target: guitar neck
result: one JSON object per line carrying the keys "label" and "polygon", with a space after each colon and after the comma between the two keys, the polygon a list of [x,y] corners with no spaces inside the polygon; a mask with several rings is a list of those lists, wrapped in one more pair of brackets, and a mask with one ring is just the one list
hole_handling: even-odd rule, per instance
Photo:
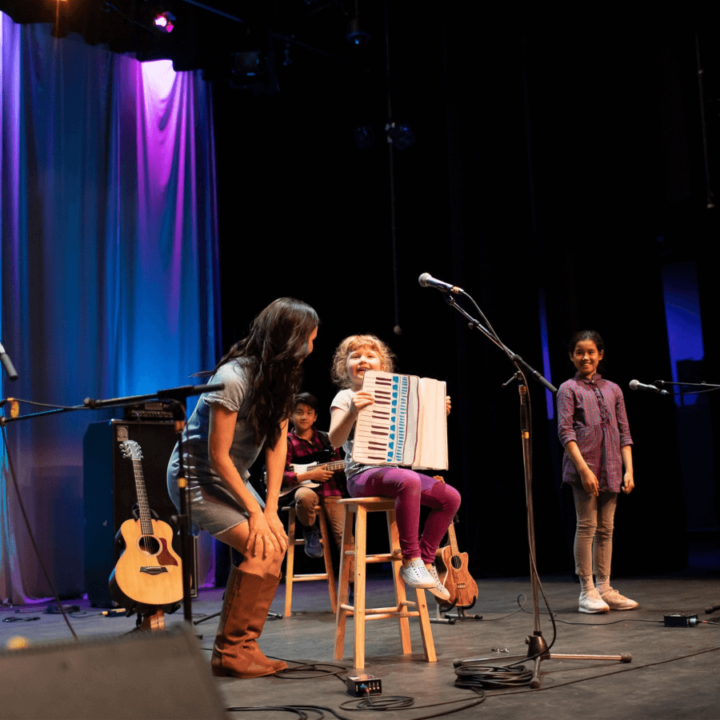
{"label": "guitar neck", "polygon": [[[456,556],[459,554],[459,550],[457,542],[454,523],[454,519],[452,520],[448,528],[448,537],[453,556]],[[445,479],[441,476],[434,476],[434,479],[440,482],[445,483]]]}
{"label": "guitar neck", "polygon": [[455,529],[454,522],[451,522],[448,528],[448,537],[450,545],[453,555],[458,555],[459,553]]}
{"label": "guitar neck", "polygon": [[133,458],[132,460],[139,510],[141,531],[142,535],[154,535],[150,509],[146,491],[142,466],[140,459]]}
{"label": "guitar neck", "polygon": [[333,461],[325,463],[314,463],[306,464],[294,463],[290,465],[293,472],[298,473],[303,473],[318,469],[332,471],[344,469],[346,463],[342,460],[337,461]]}

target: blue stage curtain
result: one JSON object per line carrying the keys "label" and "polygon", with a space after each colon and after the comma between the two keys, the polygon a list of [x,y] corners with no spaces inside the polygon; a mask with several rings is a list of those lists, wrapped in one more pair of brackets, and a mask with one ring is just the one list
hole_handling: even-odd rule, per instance
{"label": "blue stage curtain", "polygon": [[[1,395],[67,405],[82,404],[83,398],[142,394],[177,385],[191,384],[190,373],[213,367],[218,355],[219,324],[215,168],[210,90],[195,73],[175,73],[169,61],[145,63],[85,44],[77,35],[55,40],[48,25],[19,26],[0,13],[0,180],[1,317],[0,337],[20,376],[15,384],[2,377]],[[50,575],[62,596],[77,596],[83,589],[82,441],[87,424],[108,418],[108,413],[85,411],[8,424],[8,443],[30,519]],[[0,597],[17,602],[50,594],[18,511],[3,444],[3,469],[0,490]]]}

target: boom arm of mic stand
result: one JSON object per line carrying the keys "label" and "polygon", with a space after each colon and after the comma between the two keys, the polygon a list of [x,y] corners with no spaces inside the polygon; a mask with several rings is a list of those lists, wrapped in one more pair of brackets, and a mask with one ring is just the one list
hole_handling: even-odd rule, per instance
{"label": "boom arm of mic stand", "polygon": [[224,389],[224,384],[220,383],[215,384],[193,385],[181,386],[164,390],[160,390],[155,393],[102,400],[87,398],[84,401],[84,406],[93,409],[108,407],[118,407],[140,403],[145,401],[162,400],[176,400],[184,403],[187,397]]}
{"label": "boom arm of mic stand", "polygon": [[514,354],[512,356],[513,361],[522,365],[531,377],[542,385],[553,394],[557,394],[557,388],[550,383],[543,375],[533,368],[522,358],[518,355]]}
{"label": "boom arm of mic stand", "polygon": [[557,390],[544,376],[527,363],[521,356],[517,355],[476,319],[456,303],[454,298],[450,295],[445,295],[445,301],[470,321],[470,329],[474,328],[480,331],[489,339],[508,355],[509,359],[516,365],[521,365],[533,379],[543,385],[546,389],[555,394]]}

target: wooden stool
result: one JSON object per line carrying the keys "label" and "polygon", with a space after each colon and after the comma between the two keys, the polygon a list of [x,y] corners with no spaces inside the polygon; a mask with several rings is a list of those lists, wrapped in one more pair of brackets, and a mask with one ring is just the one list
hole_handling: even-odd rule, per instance
{"label": "wooden stool", "polygon": [[326,518],[320,506],[315,507],[317,515],[323,547],[323,557],[325,565],[325,572],[312,574],[294,574],[294,550],[296,545],[305,545],[305,537],[296,538],[296,521],[297,515],[295,506],[282,509],[289,510],[288,539],[286,566],[285,618],[291,616],[292,596],[292,587],[294,582],[302,582],[322,580],[327,580],[329,589],[332,612],[335,613],[337,608],[337,594],[333,569]]}
{"label": "wooden stool", "polygon": [[[416,589],[417,602],[407,601],[405,583],[399,578],[402,560],[393,499],[382,497],[346,498],[340,501],[345,507],[339,588],[339,600],[337,608],[335,660],[343,660],[346,619],[348,614],[354,615],[355,629],[354,658],[355,669],[365,668],[365,621],[398,618],[403,655],[412,653],[408,618],[418,616],[426,660],[430,662],[437,662],[424,589]],[[367,609],[365,601],[366,563],[392,562],[396,601],[396,607]],[[391,553],[366,556],[367,512],[386,512]],[[354,595],[354,606],[347,604],[350,575],[350,560],[351,556],[355,558]],[[356,517],[355,530],[355,545],[352,544],[353,513]]]}

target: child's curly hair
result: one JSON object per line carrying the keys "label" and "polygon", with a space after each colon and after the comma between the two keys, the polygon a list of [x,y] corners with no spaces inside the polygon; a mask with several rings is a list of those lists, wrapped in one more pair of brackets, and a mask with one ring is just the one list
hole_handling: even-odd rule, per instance
{"label": "child's curly hair", "polygon": [[358,349],[368,347],[379,355],[381,362],[381,369],[386,372],[393,372],[395,356],[391,349],[375,335],[354,335],[346,338],[341,342],[334,354],[331,372],[332,382],[343,389],[353,386],[347,374],[347,361],[350,354]]}

